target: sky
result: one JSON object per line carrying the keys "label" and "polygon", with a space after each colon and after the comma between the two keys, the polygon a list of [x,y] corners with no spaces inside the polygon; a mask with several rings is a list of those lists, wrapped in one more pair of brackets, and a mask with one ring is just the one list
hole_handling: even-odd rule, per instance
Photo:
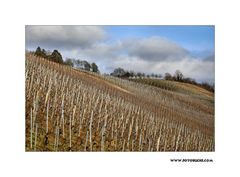
{"label": "sky", "polygon": [[113,72],[114,68],[121,67],[127,70],[132,70],[136,72],[143,72],[149,74],[154,73],[163,75],[167,72],[174,74],[175,70],[180,70],[185,77],[190,77],[195,79],[199,82],[207,81],[213,84],[215,79],[214,73],[215,57],[214,40],[215,32],[214,26],[163,26],[158,26],[26,26],[26,50],[34,50],[39,46],[44,49],[52,51],[56,49],[61,53],[64,59],[68,58],[72,58],[94,62],[99,66],[101,73],[108,73]]}

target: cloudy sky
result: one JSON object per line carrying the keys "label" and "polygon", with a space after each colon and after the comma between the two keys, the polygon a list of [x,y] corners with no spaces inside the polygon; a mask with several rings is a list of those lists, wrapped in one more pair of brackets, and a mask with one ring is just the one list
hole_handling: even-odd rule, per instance
{"label": "cloudy sky", "polygon": [[203,81],[214,82],[214,63],[215,59],[214,46],[214,26],[26,26],[26,50],[35,50],[39,46],[47,50],[51,50],[58,49],[64,58],[72,58],[86,60],[90,62],[94,62],[98,65],[101,72],[106,73],[112,72],[114,68],[121,67],[128,70],[132,70],[139,72],[162,74],[168,72],[172,74],[178,69],[187,77],[195,78],[199,82]]}

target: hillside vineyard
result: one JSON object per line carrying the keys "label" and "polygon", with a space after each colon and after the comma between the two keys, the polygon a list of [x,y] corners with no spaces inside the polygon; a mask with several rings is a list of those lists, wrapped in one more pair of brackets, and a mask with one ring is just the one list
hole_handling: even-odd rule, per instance
{"label": "hillside vineyard", "polygon": [[191,84],[178,83],[173,81],[160,81],[168,87],[179,88],[174,90],[155,87],[144,83],[126,80],[110,76],[104,76],[90,72],[77,70],[71,67],[55,63],[42,58],[37,57],[27,52],[26,57],[25,84],[26,104],[25,145],[26,151],[214,151],[214,94],[196,86],[191,86]]}

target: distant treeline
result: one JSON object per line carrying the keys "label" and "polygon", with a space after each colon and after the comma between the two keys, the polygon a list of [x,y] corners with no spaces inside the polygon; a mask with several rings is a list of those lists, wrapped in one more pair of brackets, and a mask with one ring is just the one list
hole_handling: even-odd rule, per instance
{"label": "distant treeline", "polygon": [[99,73],[100,72],[96,63],[91,63],[91,65],[88,61],[84,60],[75,59],[67,58],[66,61],[64,61],[61,54],[58,50],[54,50],[53,52],[49,51],[44,50],[46,49],[42,49],[39,47],[37,47],[36,51],[33,53],[37,56],[42,57],[51,61],[61,64],[67,65],[75,68]]}
{"label": "distant treeline", "polygon": [[200,83],[196,82],[196,80],[192,78],[186,77],[185,78],[181,71],[177,70],[176,70],[175,74],[173,76],[169,73],[165,73],[165,75],[164,79],[167,80],[177,81],[179,82],[188,83],[199,86],[203,88],[212,92],[216,91],[215,90],[215,88],[214,84],[212,84],[205,82]]}
{"label": "distant treeline", "polygon": [[124,78],[133,77],[139,77],[139,78],[144,77],[151,78],[149,77],[156,78],[162,78],[162,75],[160,74],[156,74],[154,73],[150,74],[146,74],[142,72],[138,72],[123,70],[125,69],[118,67],[120,68],[113,69],[115,70],[111,73],[109,74],[112,76]]}
{"label": "distant treeline", "polygon": [[214,84],[210,84],[206,82],[198,83],[195,79],[187,77],[184,77],[184,76],[180,70],[176,70],[174,75],[172,75],[169,73],[165,73],[164,78],[161,74],[157,74],[151,73],[153,74],[147,74],[140,72],[129,71],[125,70],[122,68],[117,68],[111,73],[110,74],[111,76],[123,78],[135,78],[133,77],[142,78],[150,78],[148,77],[155,78],[162,78],[166,80],[175,81],[179,82],[188,83],[199,86],[208,90],[212,92],[214,92]]}

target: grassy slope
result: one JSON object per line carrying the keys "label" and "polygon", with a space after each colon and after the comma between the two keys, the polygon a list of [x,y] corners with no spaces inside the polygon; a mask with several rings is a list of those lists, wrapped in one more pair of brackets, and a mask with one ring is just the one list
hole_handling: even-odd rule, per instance
{"label": "grassy slope", "polygon": [[203,103],[211,105],[213,107],[214,107],[213,102],[214,104],[214,93],[211,92],[203,88],[202,87],[187,83],[183,83],[174,81],[170,81],[157,79],[143,78],[140,78],[136,79],[130,79],[131,81],[139,83],[145,84],[169,91],[176,94],[180,94],[191,97],[191,99],[194,99],[198,101],[200,100],[204,101]]}
{"label": "grassy slope", "polygon": [[[41,151],[53,151],[57,150],[64,151],[91,151],[123,151],[210,151],[214,150],[214,95],[211,93],[199,87],[188,84],[159,80],[135,80],[134,82],[108,76],[103,76],[88,72],[76,70],[66,66],[61,66],[36,57],[28,54],[26,56],[26,151],[33,151],[36,137],[36,150]],[[46,133],[46,114],[48,111],[48,133]],[[32,127],[32,148],[31,145],[31,116],[34,123]],[[92,122],[92,129],[88,126]],[[106,119],[106,128],[103,127]],[[36,134],[36,124],[38,129]],[[64,118],[62,122],[62,114]]]}

